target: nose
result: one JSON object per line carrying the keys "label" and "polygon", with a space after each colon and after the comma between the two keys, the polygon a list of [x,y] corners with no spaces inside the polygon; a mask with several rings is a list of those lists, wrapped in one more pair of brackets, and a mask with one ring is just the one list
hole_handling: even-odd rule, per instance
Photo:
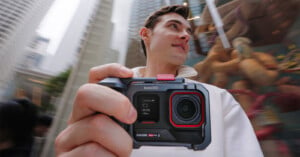
{"label": "nose", "polygon": [[180,39],[185,40],[186,43],[190,41],[189,40],[191,36],[189,32],[185,31],[183,31],[180,35]]}

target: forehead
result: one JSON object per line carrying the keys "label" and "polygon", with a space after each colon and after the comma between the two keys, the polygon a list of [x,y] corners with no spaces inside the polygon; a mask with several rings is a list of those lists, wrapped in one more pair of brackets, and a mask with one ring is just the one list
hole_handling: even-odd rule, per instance
{"label": "forehead", "polygon": [[163,24],[173,21],[177,21],[184,25],[185,26],[189,28],[191,27],[188,21],[185,19],[180,15],[176,13],[169,13],[161,16],[159,21],[158,24]]}

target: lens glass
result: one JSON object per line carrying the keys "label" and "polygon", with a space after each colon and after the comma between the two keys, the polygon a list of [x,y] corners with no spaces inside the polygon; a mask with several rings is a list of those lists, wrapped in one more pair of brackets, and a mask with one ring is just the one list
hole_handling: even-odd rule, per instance
{"label": "lens glass", "polygon": [[171,94],[170,110],[171,114],[170,118],[171,123],[175,125],[175,127],[179,127],[183,128],[188,126],[186,125],[192,126],[197,125],[200,123],[201,119],[201,105],[200,98],[198,94],[194,92],[183,91],[176,91]]}
{"label": "lens glass", "polygon": [[184,119],[188,120],[193,118],[196,112],[196,108],[194,102],[191,102],[193,101],[186,99],[181,100],[178,104],[177,107],[177,109],[178,115]]}

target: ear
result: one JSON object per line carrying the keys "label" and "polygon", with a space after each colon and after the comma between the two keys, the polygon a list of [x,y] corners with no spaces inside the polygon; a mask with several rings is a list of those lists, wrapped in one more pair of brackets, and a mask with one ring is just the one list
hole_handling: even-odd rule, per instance
{"label": "ear", "polygon": [[142,27],[139,32],[141,39],[145,41],[149,39],[150,31],[148,28],[144,27]]}

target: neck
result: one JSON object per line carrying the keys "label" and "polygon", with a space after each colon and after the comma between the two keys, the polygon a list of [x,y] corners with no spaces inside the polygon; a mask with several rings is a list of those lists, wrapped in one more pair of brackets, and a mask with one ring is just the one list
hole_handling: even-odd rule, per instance
{"label": "neck", "polygon": [[176,77],[177,73],[177,72],[180,66],[176,65],[172,65],[160,64],[156,63],[152,64],[148,62],[147,61],[146,67],[144,72],[143,77],[155,77],[159,74],[174,74]]}

